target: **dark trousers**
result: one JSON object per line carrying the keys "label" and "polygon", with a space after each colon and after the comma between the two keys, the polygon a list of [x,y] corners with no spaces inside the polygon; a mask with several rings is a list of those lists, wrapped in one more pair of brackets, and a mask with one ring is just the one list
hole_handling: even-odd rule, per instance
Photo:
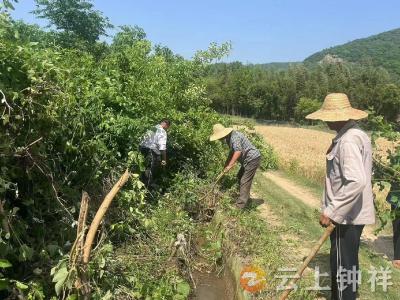
{"label": "dark trousers", "polygon": [[246,166],[242,165],[237,175],[238,182],[240,190],[240,194],[238,199],[236,203],[239,208],[244,208],[249,200],[251,187],[252,186],[252,182],[257,170],[260,165],[261,159],[261,157],[254,159],[246,164]]}
{"label": "dark trousers", "polygon": [[145,185],[148,188],[152,187],[152,186],[157,178],[159,171],[161,163],[161,156],[152,150],[148,148],[142,147],[140,147],[140,151],[143,155],[145,158],[145,170],[141,175],[141,180]]}
{"label": "dark trousers", "polygon": [[[394,253],[394,260],[400,260],[400,208],[398,208],[396,212],[396,216],[392,223],[393,227],[393,235]],[[392,207],[392,211],[395,211],[395,207],[393,205]]]}
{"label": "dark trousers", "polygon": [[359,270],[359,263],[358,256],[360,243],[360,239],[364,226],[365,225],[342,225],[338,224],[334,230],[330,237],[331,241],[330,261],[331,269],[331,291],[333,300],[351,300],[356,299],[358,285],[356,280],[350,282],[348,274],[354,275],[358,277],[357,271]]}

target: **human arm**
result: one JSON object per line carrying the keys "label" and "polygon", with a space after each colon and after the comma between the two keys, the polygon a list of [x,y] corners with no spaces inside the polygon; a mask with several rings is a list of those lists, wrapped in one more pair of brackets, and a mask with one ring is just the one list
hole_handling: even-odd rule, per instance
{"label": "human arm", "polygon": [[228,156],[225,162],[224,167],[224,168],[227,167],[232,157],[233,153],[233,151],[230,151]]}
{"label": "human arm", "polygon": [[240,157],[242,152],[240,151],[234,151],[227,165],[225,166],[224,171],[226,173],[230,171],[231,169],[235,164]]}
{"label": "human arm", "polygon": [[157,143],[161,156],[161,165],[165,166],[166,165],[167,157],[166,152],[167,136],[166,132],[163,130],[157,133]]}
{"label": "human arm", "polygon": [[166,165],[167,158],[166,154],[166,150],[160,150],[161,156],[162,161],[161,159],[161,165],[164,166]]}

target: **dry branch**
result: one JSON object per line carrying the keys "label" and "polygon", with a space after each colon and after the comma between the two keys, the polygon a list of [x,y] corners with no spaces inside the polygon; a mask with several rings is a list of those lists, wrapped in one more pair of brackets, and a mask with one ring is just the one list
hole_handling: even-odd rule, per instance
{"label": "dry branch", "polygon": [[88,264],[93,243],[95,236],[99,226],[111,203],[115,196],[122,187],[128,180],[130,175],[127,169],[125,172],[111,190],[106,196],[103,201],[98,210],[91,224],[88,232],[86,238],[83,249],[83,263]]}
{"label": "dry branch", "polygon": [[85,234],[86,224],[89,202],[90,198],[87,192],[83,191],[81,201],[80,211],[78,221],[77,230],[77,234],[76,239],[70,253],[70,269],[77,269],[77,273],[78,275],[75,281],[75,287],[80,290],[83,295],[90,295],[90,288],[88,283],[86,279],[87,278],[83,271],[76,266],[81,262],[83,254],[83,246]]}
{"label": "dry branch", "polygon": [[70,265],[72,266],[76,265],[77,262],[81,260],[83,253],[82,253],[85,237],[85,232],[86,222],[88,211],[89,202],[90,198],[87,192],[83,191],[81,201],[80,211],[78,220],[77,231],[76,239],[70,253]]}
{"label": "dry branch", "polygon": [[5,233],[10,233],[9,225],[8,223],[7,216],[5,212],[4,207],[5,201],[0,200],[0,217],[2,220],[2,228]]}

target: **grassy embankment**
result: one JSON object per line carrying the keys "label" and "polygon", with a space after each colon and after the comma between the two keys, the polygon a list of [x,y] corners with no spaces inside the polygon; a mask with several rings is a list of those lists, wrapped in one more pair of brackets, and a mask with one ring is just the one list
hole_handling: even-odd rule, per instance
{"label": "grassy embankment", "polygon": [[[261,241],[267,236],[269,240],[269,245],[261,243],[253,244],[247,255],[252,257],[253,261],[266,268],[271,280],[278,267],[297,267],[302,260],[301,254],[306,254],[323,231],[318,224],[318,212],[295,198],[260,174],[256,178],[254,191],[258,196],[265,200],[270,208],[270,214],[275,215],[275,220],[266,223],[257,211],[252,211],[246,215],[239,215],[240,223],[250,226],[256,234],[252,235],[257,241]],[[389,261],[379,256],[363,244],[360,253],[360,261],[363,272],[363,280],[360,290],[361,299],[397,299],[397,292],[399,288],[400,272],[392,269]],[[316,195],[321,195],[322,191],[320,176],[308,176],[302,173],[300,168],[286,168],[281,159],[280,168],[284,170],[288,178],[301,186],[305,187]],[[391,281],[394,285],[389,287],[389,291],[385,292],[378,286],[376,292],[371,293],[368,270],[373,267],[378,269],[382,267],[387,268],[393,272]],[[327,242],[311,265],[311,268],[319,265],[323,273],[329,270],[329,242]],[[256,125],[255,121],[250,119],[237,118],[231,121],[236,124],[240,123],[248,127]],[[273,298],[276,293],[271,288],[277,286],[277,282],[272,280],[268,289],[263,294]],[[304,299],[313,295],[303,296],[307,293],[303,287],[293,298]],[[304,286],[313,281],[313,272],[309,270],[308,278],[303,282]],[[321,286],[329,285],[327,278],[321,278]],[[319,296],[328,296],[327,292],[322,292]],[[274,253],[279,253],[279,257],[274,260]],[[245,224],[248,217],[251,224]],[[269,250],[262,251],[264,247]]]}
{"label": "grassy embankment", "polygon": [[[296,237],[290,241],[292,244],[284,253],[295,252],[302,248],[306,248],[311,249],[311,245],[320,237],[322,230],[318,223],[318,211],[309,207],[283,190],[272,182],[259,173],[256,179],[255,192],[266,201],[271,208],[272,212],[279,217],[283,232],[287,232]],[[400,272],[392,268],[389,261],[372,252],[365,244],[362,244],[360,252],[360,262],[363,273],[363,279],[360,290],[360,299],[398,299],[398,291],[400,287]],[[382,291],[382,287],[378,286],[375,293],[371,292],[368,271],[374,267],[380,270],[380,267],[389,268],[392,272],[392,280],[393,286],[390,286],[387,293]],[[327,272],[329,269],[329,241],[323,247],[320,252],[311,264],[311,267],[320,266],[321,272]],[[312,186],[314,192],[322,192],[316,186],[305,179],[301,180],[309,186]],[[284,267],[297,267],[299,263],[292,265],[288,262]],[[321,285],[327,285],[326,280],[321,280]]]}

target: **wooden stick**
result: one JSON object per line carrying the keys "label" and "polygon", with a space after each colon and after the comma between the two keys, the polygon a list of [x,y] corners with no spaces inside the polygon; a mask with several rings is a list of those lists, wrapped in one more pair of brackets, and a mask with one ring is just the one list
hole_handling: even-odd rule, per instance
{"label": "wooden stick", "polygon": [[7,234],[10,233],[9,225],[8,222],[7,215],[4,209],[5,201],[1,200],[0,201],[0,216],[2,220],[2,227],[3,231]]}
{"label": "wooden stick", "polygon": [[295,276],[291,281],[288,288],[284,291],[279,299],[282,300],[286,300],[290,293],[294,288],[296,282],[301,278],[304,271],[313,258],[314,258],[320,249],[321,247],[331,234],[335,228],[335,226],[332,222],[326,229],[325,231],[306,259],[298,270]]}
{"label": "wooden stick", "polygon": [[115,196],[118,192],[128,180],[130,175],[127,168],[125,172],[111,190],[106,196],[103,201],[98,210],[92,222],[88,231],[83,249],[83,263],[88,264],[92,247],[93,242],[98,228],[111,203]]}
{"label": "wooden stick", "polygon": [[82,249],[84,241],[84,232],[86,224],[89,202],[90,198],[88,193],[84,191],[82,193],[82,197],[80,211],[77,228],[77,238],[80,237],[79,241],[78,242],[78,247]]}
{"label": "wooden stick", "polygon": [[[83,254],[83,248],[85,237],[85,233],[86,221],[88,212],[89,202],[90,198],[87,192],[83,191],[82,193],[80,210],[79,214],[76,239],[70,253],[70,268],[76,268],[79,263],[81,262]],[[85,280],[85,274],[82,274],[81,269],[77,267],[77,276],[75,282],[75,288],[81,291],[83,295],[90,293],[90,289],[89,285]]]}
{"label": "wooden stick", "polygon": [[81,260],[83,255],[82,251],[83,249],[85,238],[85,232],[86,222],[88,211],[89,202],[90,198],[87,192],[83,191],[82,193],[80,210],[79,214],[76,239],[71,249],[70,256],[70,264],[71,266],[75,266],[77,262]]}

